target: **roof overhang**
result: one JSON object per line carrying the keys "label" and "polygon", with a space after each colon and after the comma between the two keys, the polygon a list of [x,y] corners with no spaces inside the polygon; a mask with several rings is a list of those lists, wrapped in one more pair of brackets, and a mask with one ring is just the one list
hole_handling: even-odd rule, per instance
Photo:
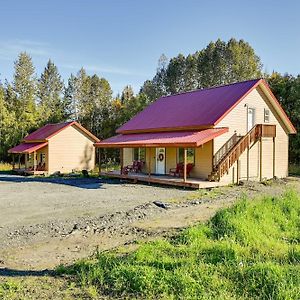
{"label": "roof overhang", "polygon": [[44,142],[42,143],[22,143],[8,150],[8,153],[20,153],[18,154],[27,153],[31,153],[40,149],[48,145],[48,142]]}
{"label": "roof overhang", "polygon": [[296,129],[288,117],[286,113],[283,109],[279,102],[271,90],[269,86],[265,80],[263,79],[260,83],[260,85],[259,85],[262,91],[265,93],[274,109],[279,117],[282,121],[288,131],[288,133],[292,134],[296,134],[297,133]]}
{"label": "roof overhang", "polygon": [[229,131],[227,127],[225,128],[214,128],[206,129],[199,131],[189,131],[167,132],[144,133],[128,134],[120,134],[110,138],[94,144],[98,148],[136,148],[141,147],[145,148],[160,147],[184,147],[189,148],[198,147],[219,136]]}

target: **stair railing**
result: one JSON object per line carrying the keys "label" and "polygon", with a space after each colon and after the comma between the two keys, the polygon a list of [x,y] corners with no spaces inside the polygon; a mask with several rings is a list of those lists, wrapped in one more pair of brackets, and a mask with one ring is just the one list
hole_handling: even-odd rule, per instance
{"label": "stair railing", "polygon": [[213,173],[217,174],[218,178],[221,178],[224,174],[228,172],[229,168],[237,161],[242,153],[249,147],[253,144],[257,142],[261,137],[276,137],[276,126],[274,125],[256,124],[250,131],[237,142],[219,162],[214,168]]}

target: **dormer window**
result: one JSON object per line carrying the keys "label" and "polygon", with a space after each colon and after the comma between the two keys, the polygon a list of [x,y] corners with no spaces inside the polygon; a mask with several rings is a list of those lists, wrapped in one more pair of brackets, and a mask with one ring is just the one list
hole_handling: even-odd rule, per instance
{"label": "dormer window", "polygon": [[269,123],[270,121],[270,110],[268,109],[264,109],[264,121],[265,123]]}

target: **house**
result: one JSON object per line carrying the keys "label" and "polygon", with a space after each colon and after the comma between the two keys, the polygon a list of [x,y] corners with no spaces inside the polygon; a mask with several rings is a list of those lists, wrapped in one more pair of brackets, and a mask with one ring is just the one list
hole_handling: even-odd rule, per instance
{"label": "house", "polygon": [[[15,164],[13,164],[15,170],[22,173],[33,174],[52,174],[56,172],[67,173],[77,170],[92,170],[95,166],[95,150],[93,144],[100,140],[74,120],[71,122],[52,124],[48,124],[33,132],[24,138],[21,144],[16,146],[8,151],[13,157],[18,156],[18,169],[15,168]],[[24,162],[24,168],[21,167],[21,161]]]}
{"label": "house", "polygon": [[[296,130],[290,121],[264,79],[257,79],[162,97],[147,107],[117,130],[117,135],[95,144],[97,148],[120,148],[121,158],[121,170],[117,172],[100,172],[113,177],[130,178],[137,180],[195,187],[208,187],[207,182],[214,182],[220,184],[236,183],[240,180],[261,180],[276,177],[286,177],[288,173],[288,152],[289,134],[294,134]],[[139,169],[133,166],[139,163]]]}

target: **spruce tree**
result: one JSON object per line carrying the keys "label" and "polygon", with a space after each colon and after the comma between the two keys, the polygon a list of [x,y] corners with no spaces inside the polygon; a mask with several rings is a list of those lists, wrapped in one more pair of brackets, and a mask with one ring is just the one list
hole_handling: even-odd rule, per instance
{"label": "spruce tree", "polygon": [[12,85],[14,94],[13,96],[15,103],[14,108],[17,120],[19,120],[19,124],[18,129],[16,127],[16,132],[20,137],[24,137],[28,132],[36,126],[37,119],[36,106],[36,85],[35,70],[30,56],[25,52],[21,52],[18,57],[14,64],[15,71]]}
{"label": "spruce tree", "polygon": [[75,95],[76,91],[76,78],[72,73],[68,79],[68,83],[66,87],[64,87],[64,95],[63,100],[64,98],[65,116],[63,117],[67,120],[74,120],[78,121],[78,103],[77,103]]}
{"label": "spruce tree", "polygon": [[57,68],[53,62],[49,60],[38,82],[38,97],[40,114],[40,118],[42,123],[54,123],[59,122],[64,120],[65,114],[66,109],[64,100],[62,96],[63,90],[63,82]]}
{"label": "spruce tree", "polygon": [[6,160],[8,156],[7,150],[11,147],[13,146],[16,141],[15,132],[16,122],[14,112],[10,109],[5,97],[5,91],[4,87],[3,87],[0,82],[0,162]]}

